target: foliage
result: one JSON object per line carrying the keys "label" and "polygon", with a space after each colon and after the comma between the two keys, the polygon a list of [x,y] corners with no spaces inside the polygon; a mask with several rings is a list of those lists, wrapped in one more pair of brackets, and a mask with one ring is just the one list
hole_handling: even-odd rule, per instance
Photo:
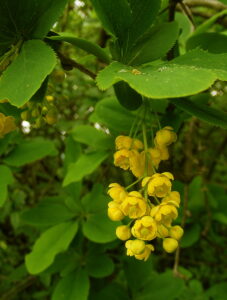
{"label": "foliage", "polygon": [[[214,1],[210,4],[197,5],[195,1],[180,2],[177,6],[175,0],[114,0],[68,1],[0,0],[0,221],[1,225],[0,238],[0,284],[1,300],[31,300],[35,299],[70,300],[130,300],[167,299],[180,300],[198,299],[209,300],[225,300],[227,282],[226,265],[226,239],[225,234],[227,223],[226,185],[227,113],[226,106],[227,84],[226,18],[227,0]],[[148,143],[152,144],[153,133],[166,126],[171,126],[177,134],[178,140],[170,149],[170,159],[160,163],[160,172],[170,171],[174,176],[173,189],[180,192],[182,203],[175,223],[184,227],[184,235],[176,254],[164,253],[159,243],[154,243],[155,251],[146,262],[127,257],[121,241],[116,239],[115,231],[118,225],[126,225],[125,221],[112,222],[107,215],[108,202],[107,187],[110,182],[118,182],[123,186],[129,186],[135,179],[130,172],[117,169],[113,166],[114,142],[118,135],[142,137],[141,123],[146,125]]]}

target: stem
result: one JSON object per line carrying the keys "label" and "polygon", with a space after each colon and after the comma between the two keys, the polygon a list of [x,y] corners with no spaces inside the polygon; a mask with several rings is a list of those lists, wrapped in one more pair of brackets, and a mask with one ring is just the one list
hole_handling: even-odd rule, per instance
{"label": "stem", "polygon": [[96,77],[96,74],[91,71],[85,67],[81,64],[78,63],[74,60],[70,58],[65,57],[62,53],[58,52],[57,53],[57,54],[63,66],[68,69],[76,68],[87,75],[93,79],[97,78]]}
{"label": "stem", "polygon": [[[183,214],[181,223],[181,227],[184,228],[186,221],[187,215],[188,199],[189,188],[188,184],[185,184],[184,189],[184,197]],[[176,251],[175,256],[174,264],[173,269],[173,271],[174,275],[180,278],[186,279],[184,275],[179,272],[178,267],[179,269],[180,253],[180,244]]]}
{"label": "stem", "polygon": [[143,177],[141,177],[139,178],[131,184],[126,187],[125,189],[128,190],[129,189],[140,181],[141,181]]}

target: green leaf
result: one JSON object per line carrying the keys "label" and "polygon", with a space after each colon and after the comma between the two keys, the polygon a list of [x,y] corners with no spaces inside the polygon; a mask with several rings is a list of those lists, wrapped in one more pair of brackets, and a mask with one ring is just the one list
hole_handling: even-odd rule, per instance
{"label": "green leaf", "polygon": [[203,178],[200,176],[195,176],[189,186],[188,199],[189,199],[188,208],[189,210],[193,212],[193,215],[195,215],[199,213],[199,211],[203,211],[204,209],[204,197]]}
{"label": "green leaf", "polygon": [[130,8],[127,0],[114,0],[116,1],[108,0],[91,0],[92,4],[99,18],[107,32],[108,32],[118,39],[121,46],[125,43],[125,41],[128,37],[128,33],[129,27],[131,23],[132,17],[130,12]]}
{"label": "green leaf", "polygon": [[12,0],[1,0],[0,21],[0,55],[6,51],[9,46],[13,44],[20,39],[26,39],[38,38],[42,39],[48,32],[52,26],[59,16],[64,7],[68,0],[60,0],[56,1],[52,0],[22,0],[18,1]]}
{"label": "green leaf", "polygon": [[60,35],[58,36],[53,36],[48,38],[48,39],[56,41],[63,41],[71,44],[89,53],[94,55],[100,59],[100,61],[101,61],[108,64],[110,62],[110,58],[109,56],[104,49],[97,45],[85,39],[78,38],[68,33],[60,33]]}
{"label": "green leaf", "polygon": [[93,152],[88,154],[84,154],[80,156],[76,163],[73,163],[69,165],[68,171],[64,180],[63,185],[64,186],[65,186],[73,182],[81,181],[83,177],[90,174],[107,158],[109,154],[107,152],[101,151],[96,151],[98,152]]}
{"label": "green leaf", "polygon": [[172,300],[176,299],[179,294],[180,296],[180,294],[184,288],[184,282],[181,278],[174,277],[173,272],[170,270],[164,273],[158,274],[158,273],[154,275],[152,279],[146,283],[142,290],[137,291],[136,297],[135,298],[139,300],[150,300],[152,294],[152,300]]}
{"label": "green leaf", "polygon": [[203,121],[204,121],[215,126],[218,126],[227,129],[227,113],[220,111],[206,105],[199,104],[193,101],[191,101],[187,99],[180,99],[178,100],[172,99],[169,101],[179,108],[193,116],[195,116]]}
{"label": "green leaf", "polygon": [[126,82],[122,81],[115,83],[114,86],[114,90],[118,100],[121,105],[129,110],[134,110],[141,106],[142,102],[142,96],[139,94],[129,86]]}
{"label": "green leaf", "polygon": [[51,298],[51,300],[87,300],[88,298],[89,290],[90,282],[89,284],[89,279],[87,273],[84,269],[80,268],[75,271],[69,274],[60,280],[57,285]]}
{"label": "green leaf", "polygon": [[157,99],[182,97],[196,94],[210,87],[216,79],[227,80],[227,54],[213,54],[198,50],[194,50],[173,60],[169,63],[149,65],[137,67],[137,73],[132,67],[116,62],[112,63],[99,73],[97,77],[97,81],[98,87],[102,90],[108,89],[117,82],[122,80],[126,82],[139,93],[149,98],[155,98]]}
{"label": "green leaf", "polygon": [[226,295],[227,285],[227,281],[223,281],[223,282],[218,283],[211,286],[206,292],[206,295],[210,298],[208,299],[221,300],[225,299]]}
{"label": "green leaf", "polygon": [[[101,90],[105,90],[109,88],[114,84],[122,80],[126,82],[139,93],[146,97],[158,99],[167,98],[172,98],[185,96],[195,94],[204,90],[211,86],[217,76],[209,70],[200,68],[167,63],[168,64],[161,64],[157,66],[145,66],[137,68],[140,74],[135,74],[132,72],[133,68],[117,62],[114,62],[108,66],[97,75],[97,82],[98,86]],[[190,80],[190,86],[188,83]]]}
{"label": "green leaf", "polygon": [[203,33],[207,31],[216,21],[218,19],[223,16],[227,14],[227,9],[226,9],[224,10],[223,10],[214,15],[210,18],[197,27],[193,33],[193,35],[195,35]]}
{"label": "green leaf", "polygon": [[89,275],[96,278],[100,278],[105,277],[113,273],[114,269],[114,265],[113,261],[109,258],[107,254],[104,253],[104,251],[103,247],[92,247],[90,244],[86,259],[86,268]]}
{"label": "green leaf", "polygon": [[[188,66],[195,70],[199,68],[200,69],[196,72],[198,77],[201,69],[209,71],[215,74],[216,79],[223,80],[227,80],[227,53],[219,54],[215,54],[206,52],[202,50],[201,50],[196,49],[189,52],[184,55],[178,57],[170,62],[178,65],[178,64],[182,67]],[[190,78],[190,80],[190,86],[192,83]]]}
{"label": "green leaf", "polygon": [[[115,131],[128,133],[129,132],[134,120],[135,116],[130,112],[119,104],[116,98],[107,98],[103,99],[96,104],[95,109],[95,113],[100,123],[105,125],[106,127]],[[121,120],[121,122],[118,121]]]}
{"label": "green leaf", "polygon": [[223,34],[219,33],[208,32],[210,33],[205,33],[194,35],[190,38],[188,40],[186,46],[187,50],[191,50],[195,48],[200,48],[204,50],[207,50],[212,53],[222,53],[227,52],[227,36]]}
{"label": "green leaf", "polygon": [[43,139],[42,137],[37,137],[30,140],[26,140],[24,141],[20,144],[16,146],[13,150],[4,160],[4,162],[11,166],[19,167],[29,163],[31,163],[37,160],[39,160],[49,155],[55,155],[56,153],[56,149],[54,144],[52,141]]}
{"label": "green leaf", "polygon": [[79,125],[75,126],[71,133],[72,136],[74,140],[87,145],[91,146],[96,149],[112,149],[114,145],[114,141],[113,138],[102,131],[88,125]]}
{"label": "green leaf", "polygon": [[127,61],[129,65],[139,65],[156,60],[164,56],[173,46],[178,36],[179,30],[178,25],[175,21],[170,23],[164,23],[155,26],[151,28],[151,30],[140,38],[132,49],[131,52],[131,56]]}
{"label": "green leaf", "polygon": [[78,228],[78,222],[71,221],[56,225],[50,228],[46,231],[42,233],[40,237],[37,239],[33,248],[32,252],[25,257],[26,266],[30,274],[37,274],[43,271],[52,264],[56,255],[67,250],[70,244],[77,232]]}
{"label": "green leaf", "polygon": [[82,203],[84,207],[85,213],[85,219],[82,225],[82,229],[85,236],[90,240],[97,243],[105,243],[110,242],[116,239],[115,231],[117,226],[120,225],[120,222],[114,222],[110,220],[107,216],[107,209],[108,197],[103,195],[101,185],[94,185],[91,193],[86,195],[82,200]]}
{"label": "green leaf", "polygon": [[212,219],[218,221],[219,223],[227,225],[227,215],[221,212],[216,212],[218,213],[214,213],[212,217]]}
{"label": "green leaf", "polygon": [[29,209],[25,211],[21,214],[21,218],[25,223],[30,224],[36,226],[52,226],[71,219],[76,216],[75,215],[75,214],[67,208],[64,202],[64,198],[60,197],[50,197],[42,200],[38,205],[33,208]]}
{"label": "green leaf", "polygon": [[56,59],[54,51],[42,41],[38,40],[31,40],[25,42],[20,53],[17,57],[6,70],[3,74],[0,80],[0,100],[4,99],[8,99],[12,104],[19,107],[26,103],[35,93],[40,87],[42,83],[46,77],[53,69],[56,63]]}
{"label": "green leaf", "polygon": [[129,0],[132,16],[132,22],[129,29],[129,37],[128,46],[130,49],[130,45],[139,38],[143,33],[147,31],[149,27],[153,24],[158,13],[160,8],[161,2],[160,0]]}
{"label": "green leaf", "polygon": [[182,248],[186,248],[191,246],[197,242],[199,240],[200,236],[201,229],[199,225],[200,224],[190,224],[185,227],[185,231],[181,241],[180,244],[180,245]]}
{"label": "green leaf", "polygon": [[13,176],[11,171],[7,166],[1,165],[0,166],[0,208],[4,203],[7,198],[8,192],[7,188],[8,186],[8,185],[13,183]]}
{"label": "green leaf", "polygon": [[113,282],[103,287],[97,292],[91,291],[92,292],[91,297],[92,300],[107,300],[105,299],[112,300],[128,300],[130,299],[127,292],[126,288],[122,285],[119,283]]}

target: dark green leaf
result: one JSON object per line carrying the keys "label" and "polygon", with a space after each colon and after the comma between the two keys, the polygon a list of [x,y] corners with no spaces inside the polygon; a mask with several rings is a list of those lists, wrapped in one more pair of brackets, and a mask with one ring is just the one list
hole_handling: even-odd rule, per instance
{"label": "dark green leaf", "polygon": [[0,0],[0,8],[1,6],[0,15],[0,55],[4,53],[8,47],[20,39],[42,38],[47,34],[51,27],[60,15],[64,7],[68,0],[60,0],[56,1],[52,0],[22,0],[18,1],[12,0]]}
{"label": "dark green leaf", "polygon": [[0,206],[2,206],[7,198],[8,190],[7,192],[8,185],[13,183],[13,176],[11,171],[7,166],[1,165],[0,166]]}
{"label": "dark green leaf", "polygon": [[112,149],[114,143],[113,138],[102,131],[88,125],[78,125],[72,130],[71,134],[74,140],[83,143],[92,147],[96,149]]}
{"label": "dark green leaf", "polygon": [[104,61],[103,62],[108,64],[110,62],[110,58],[104,49],[97,45],[84,39],[78,38],[72,35],[65,33],[63,33],[58,36],[49,37],[49,39],[58,41],[62,41],[67,42],[89,53],[94,55],[100,59],[100,61]]}
{"label": "dark green leaf", "polygon": [[22,213],[21,217],[24,222],[28,224],[42,226],[50,226],[58,224],[62,222],[67,221],[71,219],[76,215],[68,209],[64,203],[64,198],[62,197],[51,197],[49,198],[43,199],[38,205]]}
{"label": "dark green leaf", "polygon": [[129,86],[126,82],[122,81],[120,81],[115,84],[114,85],[114,90],[118,100],[119,101],[121,105],[130,110],[134,110],[139,108],[141,106],[142,102],[142,96],[139,94]]}
{"label": "dark green leaf", "polygon": [[[129,132],[133,122],[135,118],[135,115],[134,115],[126,109],[119,104],[116,98],[106,98],[98,102],[95,108],[95,113],[100,123],[106,126],[106,127],[115,131],[122,132]],[[121,120],[121,122],[118,121]]]}
{"label": "dark green leaf", "polygon": [[52,296],[51,300],[86,300],[88,299],[89,289],[90,284],[89,283],[89,279],[86,270],[80,268],[75,271],[69,274],[60,280],[57,285]]}
{"label": "dark green leaf", "polygon": [[211,124],[215,126],[219,126],[225,129],[227,129],[227,113],[218,110],[213,108],[206,105],[198,104],[196,102],[188,100],[189,99],[181,99],[177,100],[173,99],[169,101],[179,108],[193,116],[195,116],[200,119]]}
{"label": "dark green leaf", "polygon": [[187,225],[184,230],[185,230],[184,234],[180,243],[180,244],[182,248],[186,248],[191,246],[197,242],[199,240],[201,229],[199,225],[200,224],[189,224],[191,225]]}
{"label": "dark green leaf", "polygon": [[210,32],[209,33],[205,33],[194,35],[189,39],[188,40],[186,46],[187,50],[191,50],[195,48],[200,48],[204,50],[207,50],[212,53],[222,53],[227,52],[227,36],[223,34]]}
{"label": "dark green leaf", "polygon": [[178,30],[178,25],[175,21],[170,23],[163,23],[159,25],[152,27],[150,31],[140,38],[132,49],[131,52],[131,57],[127,61],[129,65],[139,65],[156,60],[164,56],[173,46],[178,36],[179,28]]}

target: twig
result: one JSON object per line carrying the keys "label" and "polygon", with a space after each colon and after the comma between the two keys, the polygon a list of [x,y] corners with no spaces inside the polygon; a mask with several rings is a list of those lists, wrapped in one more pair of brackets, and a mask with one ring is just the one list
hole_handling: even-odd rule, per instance
{"label": "twig", "polygon": [[70,58],[65,57],[62,53],[58,52],[57,53],[57,54],[64,68],[71,70],[73,68],[75,68],[79,70],[87,75],[93,79],[97,78],[96,77],[96,74],[91,71],[82,65],[83,64],[78,63],[74,60]]}
{"label": "twig", "polygon": [[1,300],[10,300],[12,299],[22,291],[26,289],[28,287],[33,284],[33,283],[37,278],[38,277],[30,276],[24,280],[15,285],[12,289],[8,291],[1,296]]}
{"label": "twig", "polygon": [[203,6],[211,8],[215,10],[222,10],[227,8],[227,5],[224,4],[218,1],[214,0],[184,0],[184,4],[189,6],[190,7],[200,6],[205,7]]}
{"label": "twig", "polygon": [[[187,216],[188,200],[188,196],[189,188],[188,184],[185,184],[184,187],[184,197],[183,214],[181,223],[181,227],[184,228],[186,221]],[[174,264],[173,268],[173,272],[174,276],[184,279],[187,279],[187,277],[183,274],[179,272],[178,267],[179,269],[180,253],[180,244],[176,251],[175,256]]]}

